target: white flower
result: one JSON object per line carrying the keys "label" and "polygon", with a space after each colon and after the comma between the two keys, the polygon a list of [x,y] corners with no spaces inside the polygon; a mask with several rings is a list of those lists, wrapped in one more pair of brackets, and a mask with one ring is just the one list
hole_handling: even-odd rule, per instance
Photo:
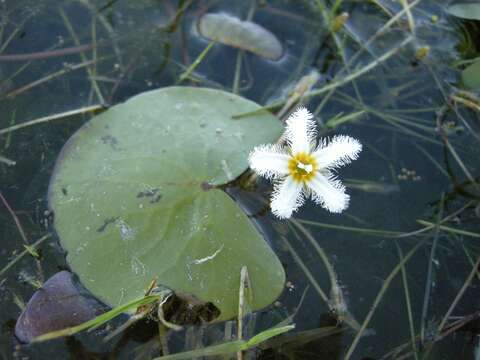
{"label": "white flower", "polygon": [[287,146],[283,147],[278,145],[262,145],[255,148],[249,155],[249,162],[251,169],[261,176],[275,180],[271,204],[272,213],[280,218],[289,218],[304,202],[311,195],[311,199],[333,213],[340,213],[348,207],[349,197],[345,192],[345,188],[331,171],[336,168],[347,164],[356,159],[362,148],[359,141],[347,136],[335,136],[329,141],[325,139],[316,144],[316,126],[312,115],[306,108],[300,107],[287,120],[285,133]]}

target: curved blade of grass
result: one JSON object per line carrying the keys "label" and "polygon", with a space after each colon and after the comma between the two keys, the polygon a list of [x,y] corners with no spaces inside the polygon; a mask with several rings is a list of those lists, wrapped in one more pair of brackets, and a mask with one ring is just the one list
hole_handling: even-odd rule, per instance
{"label": "curved blade of grass", "polygon": [[266,341],[273,337],[274,337],[289,331],[295,328],[295,324],[290,324],[292,325],[288,325],[280,327],[272,328],[264,331],[254,336],[245,343],[247,344],[242,345],[242,350],[247,350],[252,348],[260,344],[261,343]]}
{"label": "curved blade of grass", "polygon": [[426,327],[428,309],[430,302],[430,295],[433,287],[432,280],[432,275],[434,271],[433,267],[436,250],[438,244],[438,240],[440,232],[439,224],[443,216],[444,206],[444,200],[445,196],[442,194],[439,210],[437,216],[436,222],[434,230],[434,235],[432,243],[428,265],[427,276],[425,285],[424,298],[421,317],[420,336],[421,334],[421,343],[423,346],[425,339],[425,325]]}
{"label": "curved blade of grass", "polygon": [[[338,284],[337,276],[324,250],[320,247],[315,239],[307,229],[295,219],[291,219],[290,221],[303,235],[309,242],[316,251],[316,252],[322,261],[329,275],[331,290],[330,289],[331,295],[327,302],[330,309],[335,310],[339,320],[349,325],[353,330],[358,331],[360,326],[353,316],[349,312],[346,308],[344,301],[342,292]],[[340,309],[346,309],[343,311]]]}
{"label": "curved blade of grass", "polygon": [[44,334],[33,339],[32,343],[42,342],[66,336],[70,336],[87,329],[90,331],[95,329],[119,315],[128,311],[129,310],[158,301],[163,297],[163,293],[155,295],[149,295],[139,299],[134,300],[123,305],[117,307],[97,317],[79,325],[55,331]]}
{"label": "curved blade of grass", "polygon": [[290,325],[268,329],[254,336],[247,341],[243,340],[239,340],[231,341],[216,345],[210,346],[200,349],[189,351],[179,353],[155,358],[154,360],[177,360],[190,359],[200,357],[216,356],[236,353],[239,351],[245,351],[257,346],[273,337],[274,337],[289,331],[295,328],[295,325]]}
{"label": "curved blade of grass", "polygon": [[371,236],[390,237],[395,237],[404,233],[396,231],[374,229],[339,225],[334,224],[324,223],[314,221],[301,219],[297,219],[298,223],[318,227],[331,229],[347,231],[370,234]]}
{"label": "curved blade of grass", "polygon": [[[349,328],[342,326],[326,326],[313,329],[301,331],[295,333],[281,338],[276,338],[272,339],[264,344],[267,345],[271,348],[278,348],[280,345],[283,348],[289,347],[293,347],[297,348],[317,340],[327,337],[340,334]],[[264,348],[263,344],[261,347]]]}
{"label": "curved blade of grass", "polygon": [[325,127],[328,129],[333,129],[339,126],[349,122],[353,122],[356,121],[363,116],[366,112],[365,110],[361,110],[356,112],[344,115],[340,114],[340,115],[333,118],[332,118],[326,122]]}
{"label": "curved blade of grass", "polygon": [[[465,230],[458,229],[443,225],[438,225],[438,228],[442,230],[456,234],[467,236],[469,237],[480,238],[480,234]],[[431,227],[435,227],[434,223],[418,219],[417,222],[423,225]]]}
{"label": "curved blade of grass", "polygon": [[104,106],[100,105],[94,105],[72,110],[65,112],[43,117],[33,120],[22,123],[2,129],[0,129],[0,135],[21,129],[22,128],[47,122],[54,120],[72,116],[82,114],[89,112],[92,112],[104,109]]}
{"label": "curved blade of grass", "polygon": [[180,75],[178,80],[176,84],[178,85],[186,79],[190,77],[190,76],[197,66],[201,63],[212,47],[215,43],[214,41],[211,41],[200,54],[191,65],[187,68],[185,72]]}
{"label": "curved blade of grass", "polygon": [[[416,339],[414,325],[412,312],[411,299],[407,277],[406,270],[404,264],[402,264],[401,269],[402,281],[404,289],[407,312],[409,323],[412,350],[415,360],[419,359],[416,343]],[[404,257],[403,252],[397,241],[395,243],[400,261],[402,261]]]}

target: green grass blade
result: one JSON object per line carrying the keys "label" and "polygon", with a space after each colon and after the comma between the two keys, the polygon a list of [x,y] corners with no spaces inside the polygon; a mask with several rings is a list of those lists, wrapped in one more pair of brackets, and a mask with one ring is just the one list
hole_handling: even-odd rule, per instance
{"label": "green grass blade", "polygon": [[160,300],[163,295],[159,294],[160,295],[152,295],[146,296],[140,299],[137,299],[123,305],[117,307],[95,318],[76,326],[70,327],[64,329],[58,330],[41,335],[33,339],[31,343],[41,342],[72,335],[85,330],[92,330],[100,326],[121,314],[131,309],[135,309],[140,306],[149,304],[156,301]]}
{"label": "green grass blade", "polygon": [[245,351],[257,346],[261,343],[266,341],[274,337],[294,329],[295,325],[288,325],[285,326],[268,329],[254,336],[247,341],[243,340],[236,340],[195,350],[188,351],[156,358],[153,360],[179,360],[190,359],[200,357],[216,356],[230,354],[240,351]]}

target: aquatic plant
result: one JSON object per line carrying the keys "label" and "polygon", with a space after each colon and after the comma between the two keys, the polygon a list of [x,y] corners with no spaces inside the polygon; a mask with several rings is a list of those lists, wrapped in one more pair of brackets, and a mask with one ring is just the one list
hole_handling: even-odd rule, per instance
{"label": "aquatic plant", "polygon": [[288,145],[285,149],[280,145],[263,145],[254,149],[249,157],[250,167],[260,175],[276,181],[271,203],[272,212],[280,218],[289,218],[304,202],[306,198],[311,196],[312,200],[333,213],[340,213],[348,207],[349,197],[345,192],[345,188],[331,171],[336,168],[347,164],[356,159],[362,147],[358,141],[348,136],[336,136],[331,140],[321,140],[317,146],[316,135],[316,124],[311,113],[306,108],[300,107],[286,121],[285,139]]}
{"label": "aquatic plant", "polygon": [[253,147],[267,141],[273,141],[280,136],[282,125],[271,114],[265,113],[240,121],[230,118],[234,113],[258,109],[259,105],[233,94],[213,89],[188,87],[167,87],[138,95],[105,111],[80,128],[65,145],[57,161],[49,186],[49,204],[55,214],[54,225],[62,246],[67,252],[67,260],[72,269],[91,292],[110,306],[117,306],[142,296],[152,280],[173,290],[193,295],[201,301],[210,302],[219,309],[218,321],[229,319],[237,315],[238,278],[242,267],[247,265],[255,294],[251,308],[258,310],[272,303],[282,291],[285,277],[284,271],[277,257],[256,227],[237,203],[222,188],[248,169],[247,156]]}
{"label": "aquatic plant", "polygon": [[[113,1],[71,0],[59,2],[20,0],[0,3],[0,308],[0,353],[6,357],[54,358],[209,358],[307,359],[329,358],[422,359],[469,358],[478,353],[478,313],[473,300],[478,297],[480,187],[478,162],[480,134],[478,84],[478,2],[463,0],[338,1],[334,0],[264,1],[220,1],[165,0]],[[309,202],[281,222],[269,209],[272,185],[248,169],[248,154],[256,147],[273,143],[288,154],[289,143],[279,142],[287,117],[302,105],[311,110],[321,141],[344,133],[361,140],[364,150],[358,162],[341,169],[342,183],[352,200],[340,217]],[[54,302],[67,292],[71,300],[78,295],[64,280],[60,287],[49,287],[64,268],[82,295],[99,297],[113,309],[75,326],[75,302],[64,301],[67,313]],[[36,335],[33,345],[18,344],[13,332],[16,319],[18,334],[25,341]],[[205,102],[193,95],[207,87],[213,96]],[[178,108],[179,97],[191,92],[194,101]],[[295,163],[297,172],[314,170],[304,162]],[[228,110],[229,98],[239,107]],[[161,101],[162,91],[173,93]],[[51,178],[50,199],[45,196]],[[278,184],[282,176],[270,178]]]}

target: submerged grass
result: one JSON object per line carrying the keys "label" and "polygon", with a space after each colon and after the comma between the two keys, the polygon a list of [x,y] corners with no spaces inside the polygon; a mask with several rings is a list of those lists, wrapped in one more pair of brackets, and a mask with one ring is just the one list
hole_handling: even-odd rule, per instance
{"label": "submerged grass", "polygon": [[433,238],[428,265],[427,275],[425,285],[424,298],[421,317],[420,336],[421,334],[421,344],[423,345],[425,341],[425,327],[426,325],[428,308],[430,303],[430,295],[432,288],[432,278],[434,262],[434,258],[436,257],[436,251],[439,239],[439,235],[440,231],[439,224],[443,216],[445,195],[443,193],[442,195],[435,225]]}
{"label": "submerged grass", "polygon": [[158,294],[154,295],[149,295],[142,298],[131,301],[115,308],[95,318],[76,326],[66,328],[41,335],[33,339],[31,343],[43,342],[67,336],[71,336],[85,330],[92,331],[118,316],[131,311],[145,305],[160,301],[163,298],[164,294]]}
{"label": "submerged grass", "polygon": [[[81,46],[80,41],[75,31],[73,26],[64,10],[59,6],[59,13],[68,31],[76,46]],[[106,104],[104,97],[99,86],[94,77],[95,73],[91,68],[87,66],[86,68],[87,76],[91,83],[92,88],[95,92],[97,96],[98,102],[102,104]],[[83,51],[79,53],[81,59],[84,64],[89,62],[89,61]],[[97,59],[91,61],[92,65],[96,63]],[[96,51],[94,54],[96,55]]]}
{"label": "submerged grass", "polygon": [[[475,278],[480,279],[478,254],[466,248],[468,241],[480,238],[480,233],[463,227],[463,223],[458,220],[467,209],[478,204],[478,198],[461,202],[457,210],[452,211],[447,199],[441,199],[441,210],[434,221],[416,219],[422,227],[411,231],[392,230],[366,226],[358,227],[313,220],[297,219],[288,222],[289,233],[279,236],[297,266],[328,309],[336,311],[339,319],[347,326],[323,327],[279,336],[294,329],[294,325],[287,325],[283,322],[248,339],[248,334],[243,333],[244,315],[249,314],[247,297],[248,289],[247,275],[243,275],[239,295],[238,339],[179,353],[162,356],[156,359],[185,359],[218,356],[243,358],[243,352],[255,348],[283,348],[291,345],[302,346],[320,338],[345,332],[351,336],[344,359],[349,359],[360,353],[360,342],[396,276],[400,273],[408,321],[408,333],[405,343],[387,353],[384,358],[402,358],[427,359],[437,342],[454,333],[455,329],[476,318],[474,314],[453,322],[451,315]],[[429,87],[410,75],[391,73],[397,61],[406,62],[403,49],[413,46],[418,47],[419,29],[425,21],[422,12],[417,11],[422,0],[399,0],[400,10],[394,11],[382,1],[368,1],[381,11],[384,21],[368,39],[362,40],[351,30],[348,20],[328,33],[328,44],[339,57],[338,62],[339,70],[327,81],[320,76],[291,79],[298,86],[287,97],[267,102],[261,111],[279,110],[278,117],[282,118],[294,105],[311,102],[315,113],[320,115],[330,107],[341,106],[346,110],[326,121],[321,135],[352,125],[377,130],[389,129],[392,137],[399,136],[417,141],[414,145],[422,157],[435,167],[443,178],[450,180],[450,173],[424,143],[443,148],[474,187],[478,190],[478,181],[462,147],[444,131],[443,123],[447,115],[452,113],[461,118],[456,105],[465,106],[477,116],[480,109],[479,102],[456,91],[452,96],[432,69],[432,78],[444,96],[445,106],[431,104],[419,106],[415,101]],[[25,63],[0,82],[0,86],[28,70],[34,61],[61,55],[78,54],[81,59],[80,63],[49,73],[26,85],[4,93],[9,101],[52,82],[66,79],[74,70],[85,69],[86,79],[90,84],[89,102],[94,94],[100,104],[106,103],[100,78],[114,83],[110,92],[110,100],[127,76],[139,68],[139,53],[125,67],[124,59],[129,53],[118,44],[119,39],[108,17],[88,1],[80,0],[91,12],[90,44],[84,45],[65,9],[59,8],[60,18],[75,46],[33,54],[23,54]],[[319,244],[309,228],[355,233],[367,240],[374,238],[393,241],[398,262],[384,281],[361,324],[347,311],[342,288],[328,253]],[[426,325],[429,320],[428,304],[434,295],[430,291],[432,284],[432,265],[439,247],[439,237],[457,236],[472,268],[463,285],[436,327],[436,338],[432,341],[425,337]],[[40,336],[35,341],[40,342],[94,329],[123,313],[160,300],[160,295],[150,295],[114,309],[86,323]],[[348,179],[347,184],[351,189],[387,195],[399,189],[394,163],[387,154],[369,144],[367,149],[387,162],[391,178],[388,184],[375,180]],[[413,305],[420,297],[412,289],[419,284],[409,278],[410,270],[407,265],[413,256],[431,240],[432,245],[428,261],[422,312],[418,317]],[[208,60],[207,55],[214,43],[210,42],[195,60],[189,64],[188,55],[183,57],[183,65],[167,56],[161,68],[168,62],[175,68],[173,82],[179,84],[187,80],[208,85],[210,80],[195,72],[201,62]],[[396,102],[412,103],[412,108],[397,107],[396,103],[385,105],[379,102],[372,104],[364,93],[363,85],[375,82],[376,69],[386,69],[385,82],[399,80],[402,84],[377,86],[381,89],[393,91]],[[39,124],[102,110],[102,105],[91,105],[21,123],[14,116],[9,126],[0,130],[0,135],[8,136],[5,149],[9,148],[11,132]],[[106,30],[122,74],[117,77],[104,73],[98,65],[108,62],[112,57],[99,57],[99,51],[102,40],[96,25],[97,21]],[[291,236],[299,242],[306,242],[328,274],[330,291],[325,291],[315,276],[315,269],[302,258]],[[339,0],[331,2],[316,0],[315,5],[327,27],[331,27],[346,3]],[[49,238],[48,234],[26,247],[0,270],[1,277],[27,255],[35,256],[37,247]],[[241,49],[237,54],[232,84],[214,85],[231,88],[234,93],[241,93],[242,64],[248,56]],[[177,10],[161,32],[169,33],[181,28],[182,17],[191,5],[193,1],[180,1]],[[404,31],[403,38],[380,53],[372,51],[372,46],[382,41],[385,35],[399,30]],[[2,54],[19,34],[25,18],[0,44],[0,62],[13,58]],[[405,256],[402,249],[407,240],[417,242]],[[14,160],[0,155],[0,162],[9,166],[16,165]],[[233,326],[226,326],[224,339],[232,339]],[[251,18],[258,9],[253,1],[246,19]],[[299,310],[299,305],[285,320],[292,321]],[[166,336],[160,339],[164,353],[167,347]],[[298,72],[304,74],[309,63],[305,61]],[[366,223],[364,219],[351,214],[350,218]],[[435,112],[437,124],[427,117]],[[243,113],[234,116],[240,118],[254,114]],[[367,62],[359,63],[364,56],[371,56]],[[104,9],[114,8],[114,2],[110,2]],[[200,338],[204,332],[192,330]],[[348,279],[342,279],[342,284],[348,285]],[[300,303],[307,296],[304,291]],[[311,80],[307,87],[304,80]],[[416,323],[420,331],[416,335]]]}
{"label": "submerged grass", "polygon": [[29,254],[32,255],[32,251],[33,251],[46,240],[50,238],[52,234],[47,234],[35,241],[32,245],[27,246],[23,246],[25,247],[23,251],[22,251],[17,255],[0,270],[0,277],[4,275],[6,273],[16,264],[24,257]]}
{"label": "submerged grass", "polygon": [[36,119],[28,121],[2,129],[0,129],[0,135],[4,134],[8,134],[14,131],[31,126],[49,122],[55,120],[62,119],[73,116],[97,111],[104,109],[104,105],[91,105],[93,106],[88,106],[81,108],[43,117]]}
{"label": "submerged grass", "polygon": [[416,252],[419,248],[425,244],[426,240],[423,240],[414,246],[406,255],[397,265],[388,276],[385,280],[380,290],[372,304],[369,311],[362,324],[360,329],[349,347],[344,358],[346,360],[350,359],[358,344],[363,334],[379,304],[392,281],[398,273],[404,266],[404,265]]}
{"label": "submerged grass", "polygon": [[[395,55],[414,39],[410,37],[408,37],[395,47],[363,67],[340,79],[335,80],[319,89],[312,90],[305,93],[302,97],[306,100],[316,97],[331,90],[339,88],[355,80],[389,59]],[[237,119],[254,115],[267,111],[272,111],[286,104],[286,100],[282,100],[273,103],[258,110],[239,114],[234,114],[231,118]]]}
{"label": "submerged grass", "polygon": [[[477,260],[473,266],[471,271],[465,280],[461,288],[455,297],[447,311],[440,322],[436,330],[435,338],[430,343],[426,344],[422,359],[428,359],[433,348],[438,341],[444,338],[444,336],[442,336],[442,332],[446,330],[445,327],[448,320],[449,320],[452,313],[465,293],[467,289],[470,285],[475,275],[479,276],[480,255]],[[471,321],[477,317],[478,315],[468,320]],[[452,333],[447,328],[447,333],[450,334]],[[461,324],[464,325],[464,323]]]}
{"label": "submerged grass", "polygon": [[214,41],[211,41],[199,55],[195,60],[186,70],[186,71],[181,74],[180,74],[179,78],[177,82],[177,85],[189,78],[194,71],[197,66],[202,62],[208,53],[215,43]]}
{"label": "submerged grass", "polygon": [[[340,323],[344,323],[351,327],[355,331],[359,331],[360,326],[347,308],[343,294],[343,292],[339,284],[339,281],[331,263],[328,258],[326,253],[307,229],[300,223],[296,220],[292,219],[290,221],[295,228],[297,228],[308,241],[315,250],[318,256],[327,270],[330,282],[330,296],[327,302],[329,308],[335,315]],[[302,268],[307,269],[297,254],[296,261],[300,263]],[[312,282],[312,285],[317,289],[317,285]],[[309,280],[312,281],[313,277],[309,275]],[[291,246],[289,250],[293,253],[293,249]]]}
{"label": "submerged grass", "polygon": [[399,257],[401,265],[401,269],[402,281],[403,286],[405,295],[405,301],[407,309],[407,314],[409,322],[409,326],[411,341],[412,350],[415,360],[418,360],[419,358],[416,342],[415,328],[412,310],[411,297],[407,277],[407,272],[405,266],[403,251],[396,241],[395,243]]}

